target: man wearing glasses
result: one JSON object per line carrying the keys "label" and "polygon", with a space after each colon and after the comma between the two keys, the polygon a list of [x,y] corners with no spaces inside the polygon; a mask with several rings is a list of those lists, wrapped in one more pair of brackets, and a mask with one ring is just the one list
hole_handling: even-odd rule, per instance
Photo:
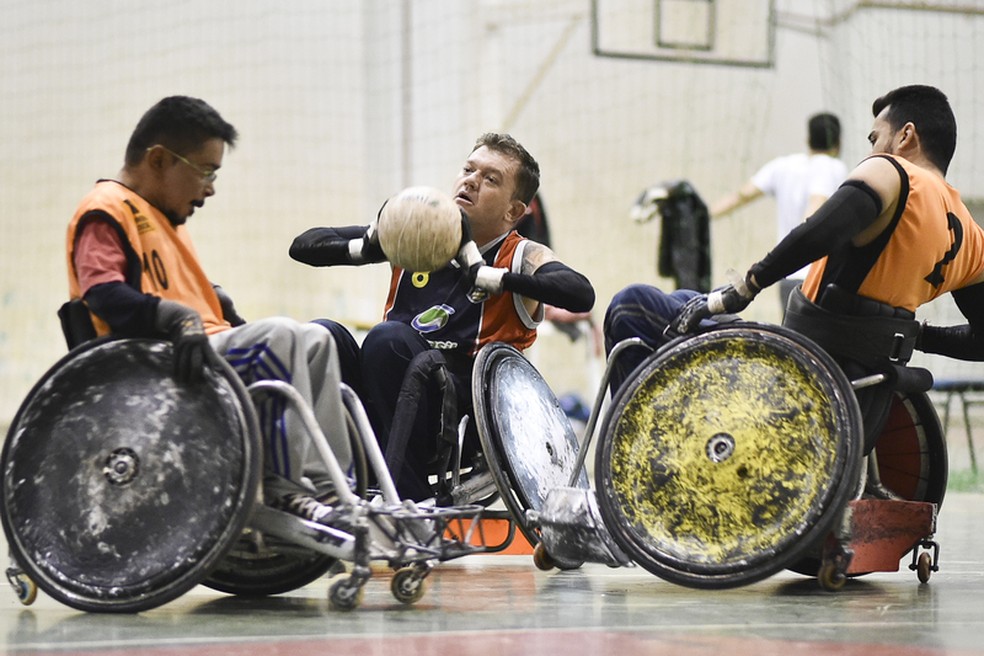
{"label": "man wearing glasses", "polygon": [[[68,229],[67,246],[70,298],[87,306],[94,334],[168,338],[174,345],[174,372],[179,384],[191,384],[200,379],[207,359],[217,352],[233,366],[247,385],[259,379],[288,381],[303,396],[322,426],[327,426],[330,413],[339,412],[337,383],[332,385],[330,355],[333,336],[343,369],[353,362],[358,349],[350,333],[338,324],[302,324],[287,318],[270,318],[247,323],[238,316],[230,299],[206,277],[184,223],[213,193],[226,146],[234,146],[238,131],[204,101],[181,95],[163,99],[146,112],[130,137],[123,166],[116,179],[100,179],[79,205]],[[282,410],[260,411],[261,427],[265,443],[265,490],[268,502],[316,520],[326,519],[331,510],[313,500],[328,477],[300,424],[284,418]],[[350,448],[344,436],[328,436],[344,468]]]}

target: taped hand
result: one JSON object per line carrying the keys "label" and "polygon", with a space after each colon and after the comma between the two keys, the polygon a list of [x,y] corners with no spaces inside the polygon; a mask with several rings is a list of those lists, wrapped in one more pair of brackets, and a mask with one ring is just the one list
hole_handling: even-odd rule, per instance
{"label": "taped hand", "polygon": [[362,246],[361,255],[363,260],[367,262],[376,262],[385,261],[386,257],[380,244],[377,228],[377,221],[373,221],[367,228],[362,240]]}
{"label": "taped hand", "polygon": [[671,338],[692,332],[699,323],[713,314],[708,307],[708,294],[699,294],[691,298],[684,304],[675,318],[669,323],[664,331],[665,336]]}
{"label": "taped hand", "polygon": [[747,274],[744,279],[739,279],[726,286],[710,292],[707,296],[709,308],[712,314],[730,314],[737,313],[746,308],[762,289],[752,279],[751,274]]}
{"label": "taped hand", "polygon": [[695,296],[685,303],[677,316],[668,326],[665,334],[685,334],[693,331],[703,319],[716,315],[737,313],[746,308],[756,296],[760,289],[749,275],[744,278],[706,294]]}
{"label": "taped hand", "polygon": [[176,379],[183,383],[197,382],[203,378],[205,361],[209,358],[211,349],[199,314],[191,308],[173,301],[161,300],[158,305],[155,324],[157,329],[167,334],[172,342],[174,351],[174,371]]}
{"label": "taped hand", "polygon": [[502,279],[507,269],[488,266],[485,261],[477,245],[473,239],[467,215],[462,210],[462,242],[456,260],[460,267],[465,271],[471,286],[470,296],[475,300],[479,296],[487,294],[497,294],[502,292]]}
{"label": "taped hand", "polygon": [[[349,257],[354,264],[362,264],[383,262],[387,260],[379,241],[377,227],[378,219],[370,223],[361,238],[350,240],[348,244]],[[382,206],[379,211],[382,212]]]}

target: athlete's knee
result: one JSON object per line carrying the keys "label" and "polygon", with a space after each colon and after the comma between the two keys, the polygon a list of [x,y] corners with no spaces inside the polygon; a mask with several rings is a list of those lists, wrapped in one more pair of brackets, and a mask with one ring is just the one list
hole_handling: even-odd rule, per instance
{"label": "athlete's knee", "polygon": [[610,337],[615,342],[625,338],[637,336],[635,332],[637,328],[634,319],[646,313],[648,308],[659,304],[659,298],[665,295],[659,288],[649,285],[641,284],[633,284],[624,288],[615,294],[608,306],[604,320],[603,328],[607,342]]}
{"label": "athlete's knee", "polygon": [[343,325],[335,321],[328,319],[315,319],[309,323],[325,328],[334,341],[340,353],[357,353],[359,349],[358,344],[351,332]]}
{"label": "athlete's knee", "polygon": [[360,346],[350,331],[340,323],[327,319],[315,319],[308,324],[316,333],[312,338],[319,351],[326,341],[333,341],[341,372],[342,380],[355,390],[357,394],[362,395],[362,385],[359,361],[360,357]]}
{"label": "athlete's knee", "polygon": [[389,394],[379,390],[388,389],[398,391],[410,363],[416,355],[430,349],[429,345],[410,325],[390,321],[378,324],[369,331],[362,343],[360,363],[363,381],[372,396]]}
{"label": "athlete's knee", "polygon": [[375,352],[380,349],[403,351],[403,345],[419,344],[422,340],[418,332],[407,324],[396,321],[386,321],[373,326],[369,331],[363,341],[363,350],[367,352]]}
{"label": "athlete's knee", "polygon": [[269,333],[274,334],[297,333],[299,329],[300,325],[297,321],[289,317],[277,316],[268,317],[251,322],[245,325],[261,326],[265,328]]}

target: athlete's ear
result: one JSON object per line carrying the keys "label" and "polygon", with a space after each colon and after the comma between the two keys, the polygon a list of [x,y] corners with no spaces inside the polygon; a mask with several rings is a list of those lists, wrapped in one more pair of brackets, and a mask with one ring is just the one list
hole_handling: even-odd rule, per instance
{"label": "athlete's ear", "polygon": [[911,159],[913,155],[922,153],[921,146],[921,138],[915,125],[911,122],[907,122],[900,130],[897,134],[897,140],[896,153],[904,157]]}
{"label": "athlete's ear", "polygon": [[527,205],[518,199],[513,199],[510,204],[508,214],[508,218],[511,224],[515,225],[527,212]]}
{"label": "athlete's ear", "polygon": [[162,169],[165,163],[165,158],[166,152],[163,146],[159,145],[150,146],[145,153],[145,160],[150,167],[156,170]]}
{"label": "athlete's ear", "polygon": [[918,135],[915,124],[910,121],[905,124],[898,133],[899,145],[902,146],[908,145],[909,147],[918,142]]}

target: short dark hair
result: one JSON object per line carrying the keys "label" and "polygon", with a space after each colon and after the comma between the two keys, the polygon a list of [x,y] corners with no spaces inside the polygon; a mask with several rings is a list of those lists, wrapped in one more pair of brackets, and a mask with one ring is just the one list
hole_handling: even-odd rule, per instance
{"label": "short dark hair", "polygon": [[832,113],[820,113],[811,117],[808,122],[808,141],[810,149],[816,151],[826,151],[840,147],[840,136],[841,128],[839,119]]}
{"label": "short dark hair", "polygon": [[517,174],[517,182],[516,197],[527,205],[531,202],[539,187],[539,165],[529,152],[516,140],[508,134],[490,132],[482,135],[475,142],[472,152],[483,146],[493,151],[499,152],[516,159],[519,163]]}
{"label": "short dark hair", "polygon": [[238,134],[235,128],[223,119],[218,112],[203,100],[184,96],[170,96],[161,100],[145,112],[132,133],[126,149],[125,164],[131,166],[140,162],[147,149],[158,144],[162,145],[176,153],[184,155],[197,150],[207,139],[220,138],[232,148],[235,144]]}
{"label": "short dark hair", "polygon": [[927,158],[945,175],[956,147],[956,121],[946,96],[937,88],[924,85],[910,85],[897,88],[876,99],[872,106],[873,116],[877,117],[888,107],[885,118],[892,130],[897,131],[910,121],[914,124],[918,133],[922,149]]}

